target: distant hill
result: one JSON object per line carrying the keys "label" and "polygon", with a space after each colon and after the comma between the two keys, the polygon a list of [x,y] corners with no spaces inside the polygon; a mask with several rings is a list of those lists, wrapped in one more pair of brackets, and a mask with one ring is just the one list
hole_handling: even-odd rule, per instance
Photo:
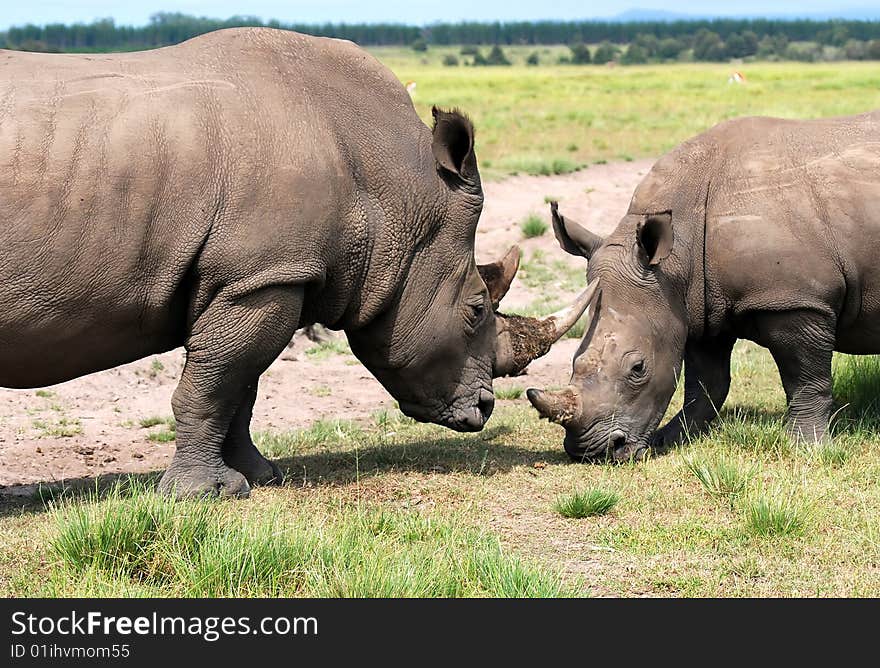
{"label": "distant hill", "polygon": [[615,23],[692,21],[722,18],[727,19],[751,19],[758,18],[790,20],[795,19],[807,19],[821,21],[836,19],[864,21],[865,20],[880,20],[880,6],[876,7],[842,8],[837,10],[821,12],[774,12],[743,14],[726,14],[722,16],[706,14],[695,14],[643,8],[632,8],[604,20]]}
{"label": "distant hill", "polygon": [[632,8],[604,20],[611,22],[629,23],[634,22],[661,22],[684,21],[708,18],[711,17],[669,11],[663,10]]}

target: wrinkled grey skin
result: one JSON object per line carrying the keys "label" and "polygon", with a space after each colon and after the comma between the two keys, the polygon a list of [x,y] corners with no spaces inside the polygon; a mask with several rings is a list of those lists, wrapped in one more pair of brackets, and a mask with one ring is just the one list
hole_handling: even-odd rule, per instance
{"label": "wrinkled grey skin", "polygon": [[177,452],[159,487],[182,494],[247,495],[250,485],[281,480],[281,473],[255,449],[248,430],[259,377],[299,328],[318,322],[347,332],[353,351],[399,401],[405,414],[460,430],[479,430],[493,411],[492,374],[515,373],[528,362],[508,355],[497,365],[496,337],[504,318],[494,316],[490,292],[503,296],[516,269],[509,261],[490,286],[482,280],[473,256],[475,230],[483,200],[470,122],[459,114],[436,111],[434,133],[420,121],[404,88],[388,70],[351,43],[265,29],[217,31],[173,47],[138,53],[99,55],[50,55],[0,51],[0,386],[23,388],[52,384],[184,345],[188,359],[171,403],[177,423]]}
{"label": "wrinkled grey skin", "polygon": [[[832,408],[831,361],[834,350],[855,354],[880,354],[880,147],[880,110],[856,116],[812,121],[745,118],[724,123],[688,141],[659,160],[636,190],[628,212],[611,235],[602,240],[558,213],[553,225],[564,249],[589,259],[588,278],[598,278],[600,296],[590,311],[595,314],[574,359],[570,386],[558,394],[531,390],[528,395],[541,414],[566,426],[565,450],[577,460],[610,456],[619,461],[644,454],[650,447],[660,451],[704,430],[724,403],[729,388],[731,348],[739,337],[767,346],[776,361],[788,401],[789,430],[794,438],[813,442],[826,438]],[[684,409],[655,434],[672,395],[682,361],[685,375]]]}

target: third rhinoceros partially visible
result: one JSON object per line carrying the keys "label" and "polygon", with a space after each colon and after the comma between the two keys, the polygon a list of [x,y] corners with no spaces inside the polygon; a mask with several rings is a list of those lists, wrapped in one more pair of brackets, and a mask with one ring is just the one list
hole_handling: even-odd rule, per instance
{"label": "third rhinoceros partially visible", "polygon": [[[688,141],[660,159],[635,191],[629,210],[610,237],[600,238],[554,211],[554,228],[563,249],[589,259],[588,278],[598,280],[600,290],[589,326],[574,359],[570,386],[557,393],[529,390],[529,398],[541,414],[566,426],[566,451],[577,460],[610,455],[619,460],[642,454],[653,445],[658,450],[703,430],[723,404],[729,389],[731,348],[739,337],[768,347],[777,363],[788,401],[790,430],[797,439],[817,440],[825,438],[832,408],[831,365],[833,350],[856,354],[880,354],[880,110],[856,116],[812,121],[748,118],[723,123]],[[670,401],[683,360],[685,372],[684,409],[655,435],[655,431]]]}

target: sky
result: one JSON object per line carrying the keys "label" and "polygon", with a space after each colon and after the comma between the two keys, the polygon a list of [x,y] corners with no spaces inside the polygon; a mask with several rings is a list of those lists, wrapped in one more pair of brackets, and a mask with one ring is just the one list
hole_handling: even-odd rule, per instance
{"label": "sky", "polygon": [[241,14],[289,22],[399,22],[419,25],[439,21],[461,21],[561,19],[566,20],[613,16],[631,8],[669,11],[705,15],[762,15],[831,13],[845,9],[873,7],[876,15],[876,4],[867,0],[745,0],[729,1],[707,0],[697,3],[680,0],[634,0],[619,2],[606,1],[562,0],[543,2],[532,0],[26,0],[0,0],[0,29],[25,23],[88,22],[99,18],[112,17],[119,24],[142,25],[157,11],[178,12],[220,18]]}

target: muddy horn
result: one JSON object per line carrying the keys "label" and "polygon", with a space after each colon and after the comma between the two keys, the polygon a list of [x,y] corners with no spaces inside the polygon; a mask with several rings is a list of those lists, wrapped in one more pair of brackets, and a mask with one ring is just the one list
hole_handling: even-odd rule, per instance
{"label": "muddy horn", "polygon": [[579,410],[577,393],[570,387],[557,392],[546,391],[534,388],[527,389],[526,393],[529,401],[538,411],[541,417],[563,425],[575,417]]}
{"label": "muddy horn", "polygon": [[534,318],[496,313],[496,330],[497,334],[496,359],[493,375],[495,377],[519,375],[531,361],[549,352],[551,346],[565,334],[578,320],[586,310],[596,291],[598,283],[596,278],[588,285],[571,306],[543,318]]}

